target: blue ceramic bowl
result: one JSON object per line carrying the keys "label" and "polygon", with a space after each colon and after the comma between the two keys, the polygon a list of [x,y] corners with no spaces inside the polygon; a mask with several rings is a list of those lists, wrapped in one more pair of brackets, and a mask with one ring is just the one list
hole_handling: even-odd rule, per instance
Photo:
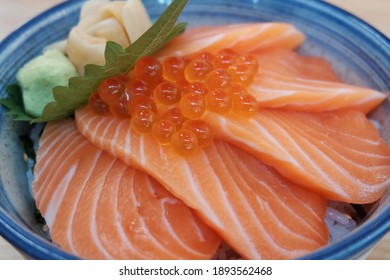
{"label": "blue ceramic bowl", "polygon": [[[345,82],[369,87],[385,92],[390,92],[390,41],[386,37],[364,22],[344,11],[320,1],[292,0],[277,1],[273,0],[243,0],[239,1],[221,0],[198,0],[190,2],[182,16],[182,20],[189,22],[191,26],[209,24],[217,24],[250,21],[283,21],[292,23],[307,35],[307,40],[299,50],[303,54],[321,55],[329,60]],[[22,147],[18,135],[28,132],[30,126],[20,123],[15,123],[5,116],[4,110],[0,108],[0,234],[29,258],[44,259],[67,259],[76,257],[64,252],[49,241],[34,217],[34,203],[27,181]],[[12,34],[0,44],[0,95],[4,96],[6,86],[15,82],[15,75],[18,69],[29,60],[40,53],[45,46],[66,37],[71,27],[77,23],[80,8],[84,1],[68,1],[38,16]],[[390,191],[378,202],[364,222],[355,230],[342,239],[304,257],[308,259],[345,259],[362,257],[378,240],[390,230]],[[383,136],[390,145],[390,106],[387,102],[374,113],[374,117],[380,120],[383,126]],[[166,8],[169,1],[145,0],[144,3],[152,18],[156,18]]]}

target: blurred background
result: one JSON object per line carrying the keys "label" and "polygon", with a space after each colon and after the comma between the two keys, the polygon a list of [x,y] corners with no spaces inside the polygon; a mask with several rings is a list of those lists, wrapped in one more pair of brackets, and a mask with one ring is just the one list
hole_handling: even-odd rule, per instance
{"label": "blurred background", "polygon": [[[64,0],[12,0],[0,0],[0,41],[4,38],[11,32],[30,19],[39,13],[63,1]],[[354,14],[372,25],[385,34],[390,38],[390,0],[326,0],[331,3]],[[390,260],[390,232],[378,243],[367,259],[383,259]],[[23,259],[23,257],[8,243],[0,237],[0,259]]]}

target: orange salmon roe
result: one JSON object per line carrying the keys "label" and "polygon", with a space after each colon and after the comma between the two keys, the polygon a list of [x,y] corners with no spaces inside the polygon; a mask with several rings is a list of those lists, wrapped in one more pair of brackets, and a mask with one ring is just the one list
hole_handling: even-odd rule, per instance
{"label": "orange salmon roe", "polygon": [[191,92],[186,94],[181,98],[180,102],[179,107],[184,117],[188,118],[189,119],[198,119],[202,116],[206,109],[206,105],[205,98],[201,95],[194,92]]}
{"label": "orange salmon roe", "polygon": [[157,118],[156,114],[151,110],[146,108],[140,108],[135,111],[132,116],[131,120],[131,124],[134,130],[141,134],[147,134],[151,132],[154,123],[156,122]]}
{"label": "orange salmon roe", "polygon": [[154,102],[150,97],[143,95],[133,95],[130,99],[127,106],[127,111],[130,116],[137,110],[142,108],[149,109],[150,109],[156,112],[157,111],[156,106]]}
{"label": "orange salmon roe", "polygon": [[201,120],[189,120],[185,122],[184,126],[187,130],[188,129],[194,133],[197,138],[199,147],[205,147],[212,143],[213,139],[213,135],[211,127],[205,122]]}
{"label": "orange salmon roe", "polygon": [[194,57],[196,58],[193,59],[203,59],[208,61],[213,62],[215,56],[209,52],[203,52],[201,53]]}
{"label": "orange salmon roe", "polygon": [[128,85],[129,91],[130,91],[132,95],[139,95],[137,94],[144,95],[151,95],[152,93],[152,86],[142,81],[137,79],[138,80],[132,80]]}
{"label": "orange salmon roe", "polygon": [[241,95],[237,95],[233,96],[233,109],[232,107],[233,112],[239,115],[239,116],[248,117],[253,117],[256,113],[258,110],[258,103],[257,101],[252,95],[248,94],[239,94]]}
{"label": "orange salmon roe", "polygon": [[186,62],[183,58],[179,57],[170,57],[166,59],[165,59],[162,65],[163,69],[163,75],[166,80],[173,82],[184,79],[184,70],[186,66]]}
{"label": "orange salmon roe", "polygon": [[231,77],[231,81],[232,83],[241,85],[245,87],[249,86],[253,81],[254,75],[254,73],[252,67],[244,63],[236,63],[238,64],[231,65],[227,70]]}
{"label": "orange salmon roe", "polygon": [[231,110],[232,106],[232,100],[230,94],[222,88],[218,88],[210,92],[210,93],[207,97],[207,107],[212,111],[221,114],[226,114]]}
{"label": "orange salmon roe", "polygon": [[157,58],[150,56],[141,57],[136,63],[133,70],[125,75],[120,75],[108,78],[101,83],[96,91],[90,97],[88,102],[94,112],[101,115],[111,114],[118,118],[129,118],[133,129],[138,133],[151,135],[159,144],[169,146],[180,155],[188,156],[195,152],[199,147],[205,147],[213,142],[213,131],[209,124],[202,120],[202,115],[209,111],[219,114],[228,114],[232,113],[239,117],[253,117],[259,109],[257,100],[245,90],[252,82],[259,66],[256,57],[249,54],[238,54],[230,49],[224,49],[214,54],[207,52],[199,53],[186,57],[173,56],[164,59],[160,62]]}
{"label": "orange salmon roe", "polygon": [[177,84],[167,81],[166,81],[157,85],[154,90],[153,95],[155,101],[165,105],[173,105],[179,101],[181,96],[181,94],[179,88],[175,85]]}
{"label": "orange salmon roe", "polygon": [[213,90],[221,88],[225,88],[230,85],[231,81],[231,76],[227,70],[222,68],[217,68],[212,71],[207,75],[205,79],[205,83],[208,89],[212,91]]}
{"label": "orange salmon roe", "polygon": [[171,120],[167,119],[161,119],[153,124],[152,131],[153,137],[160,143],[164,145],[170,144],[172,136],[176,131],[176,127],[174,123]]}
{"label": "orange salmon roe", "polygon": [[128,110],[128,106],[130,105],[130,93],[125,90],[122,94],[118,101],[115,103],[110,105],[110,111],[115,117],[119,118],[123,118],[130,117],[131,115]]}
{"label": "orange salmon roe", "polygon": [[117,102],[121,97],[121,96],[125,89],[125,83],[122,77],[110,77],[102,82],[100,85],[98,90],[100,99],[107,104],[113,104]]}
{"label": "orange salmon roe", "polygon": [[198,140],[195,134],[195,133],[188,129],[182,129],[173,134],[171,141],[171,145],[172,145],[174,151],[183,156],[188,156],[192,154],[197,150],[198,144]]}
{"label": "orange salmon roe", "polygon": [[89,103],[95,113],[101,115],[105,115],[109,113],[109,106],[101,100],[100,96],[99,96],[98,92],[94,92],[89,98]]}
{"label": "orange salmon roe", "polygon": [[243,95],[248,94],[247,90],[243,87],[237,84],[232,84],[227,90],[232,97],[233,99],[233,96],[238,95]]}
{"label": "orange salmon roe", "polygon": [[255,74],[258,70],[258,60],[253,56],[249,54],[245,54],[240,56],[237,58],[237,63],[243,63],[252,69],[253,73]]}
{"label": "orange salmon roe", "polygon": [[230,49],[223,49],[217,53],[213,61],[215,68],[221,68],[226,69],[230,66],[234,64],[235,64],[238,54],[232,50]]}
{"label": "orange salmon roe", "polygon": [[161,119],[166,119],[172,121],[175,125],[176,128],[179,129],[182,127],[186,119],[183,115],[180,109],[176,107],[170,109],[162,115]]}
{"label": "orange salmon roe", "polygon": [[138,60],[134,67],[134,77],[149,85],[156,85],[162,81],[163,77],[163,69],[161,64],[158,59],[148,56],[144,56]]}
{"label": "orange salmon roe", "polygon": [[206,95],[208,91],[204,83],[199,82],[189,83],[189,82],[185,80],[181,80],[177,82],[178,87],[180,88],[183,95],[187,94],[188,93],[195,93],[201,95]]}
{"label": "orange salmon roe", "polygon": [[185,71],[185,79],[191,83],[194,82],[201,82],[205,79],[207,74],[213,70],[213,66],[209,61],[202,59],[197,59],[199,60],[194,60],[192,61],[186,66]]}

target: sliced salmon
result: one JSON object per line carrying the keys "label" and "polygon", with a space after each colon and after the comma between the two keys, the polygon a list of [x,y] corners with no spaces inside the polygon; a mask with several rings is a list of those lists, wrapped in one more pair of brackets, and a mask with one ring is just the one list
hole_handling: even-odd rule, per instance
{"label": "sliced salmon", "polygon": [[58,244],[65,250],[83,258],[92,259],[210,259],[216,251],[220,243],[220,237],[209,227],[189,208],[181,201],[173,196],[159,183],[145,173],[132,168],[93,145],[77,131],[74,119],[48,124],[42,136],[34,172],[33,193],[38,207],[45,218],[53,241]]}
{"label": "sliced salmon", "polygon": [[267,73],[274,73],[282,75],[291,76],[307,80],[312,80],[341,83],[341,79],[334,69],[331,63],[326,60],[325,58],[316,56],[301,55],[295,50],[283,48],[275,48],[273,49],[252,53],[257,59],[259,63],[259,68],[258,77],[267,76]]}
{"label": "sliced salmon", "polygon": [[379,132],[363,113],[352,110],[317,113],[300,112],[274,109],[261,109],[257,115],[251,119],[241,118],[231,114],[223,116],[210,112],[204,115],[204,120],[210,124],[217,137],[238,145],[277,170],[289,179],[318,193],[329,199],[360,204],[370,203],[379,199],[390,185],[390,149],[381,138]]}
{"label": "sliced salmon", "polygon": [[325,81],[318,79],[311,79],[285,74],[278,71],[268,70],[267,65],[260,62],[260,69],[253,82],[248,90],[258,101],[261,107],[268,108],[280,108],[297,110],[302,111],[316,112],[329,111],[341,109],[352,109],[367,113],[371,111],[384,101],[388,95],[378,91],[362,87],[354,86],[338,82]]}
{"label": "sliced salmon", "polygon": [[220,234],[222,238],[244,258],[251,259],[286,259],[297,258],[326,244],[328,240],[328,231],[324,223],[326,201],[317,194],[294,185],[279,175],[274,169],[267,167],[260,161],[242,150],[222,141],[217,141],[206,148],[200,150],[192,156],[187,158],[178,155],[168,146],[161,146],[149,135],[142,136],[132,130],[129,120],[94,114],[87,106],[76,111],[76,122],[81,133],[97,146],[131,166],[142,169],[162,183],[169,191],[189,206],[197,211],[204,221]]}
{"label": "sliced salmon", "polygon": [[305,36],[293,26],[285,23],[243,23],[221,26],[205,26],[188,29],[184,34],[175,38],[159,51],[156,56],[162,58],[173,55],[190,57],[202,52],[216,53],[222,49],[229,48],[239,53],[253,53],[259,60],[259,70],[249,91],[259,102],[262,107],[269,108],[283,108],[315,112],[328,111],[340,109],[355,109],[367,113],[374,109],[387,98],[388,94],[363,87],[349,85],[341,82],[329,63],[322,58],[302,56],[292,51],[302,44]]}
{"label": "sliced salmon", "polygon": [[162,57],[176,55],[181,56],[200,53],[205,51],[215,53],[224,48],[230,48],[239,53],[253,52],[270,49],[276,47],[293,49],[299,46],[305,38],[302,32],[298,31],[294,26],[286,23],[281,23],[274,22],[270,23],[241,23],[218,26],[206,26],[190,28],[183,34],[172,39],[161,51],[157,52],[156,56]]}

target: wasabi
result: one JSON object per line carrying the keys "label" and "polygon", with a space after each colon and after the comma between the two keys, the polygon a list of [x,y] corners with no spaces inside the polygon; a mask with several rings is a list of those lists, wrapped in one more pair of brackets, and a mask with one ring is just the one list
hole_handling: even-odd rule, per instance
{"label": "wasabi", "polygon": [[18,72],[17,77],[18,84],[21,87],[25,111],[32,116],[36,117],[40,117],[45,106],[55,100],[52,93],[53,87],[67,85],[69,78],[77,76],[77,72],[76,69],[72,63],[62,52],[57,49],[52,49],[46,51],[41,55],[30,61]]}

